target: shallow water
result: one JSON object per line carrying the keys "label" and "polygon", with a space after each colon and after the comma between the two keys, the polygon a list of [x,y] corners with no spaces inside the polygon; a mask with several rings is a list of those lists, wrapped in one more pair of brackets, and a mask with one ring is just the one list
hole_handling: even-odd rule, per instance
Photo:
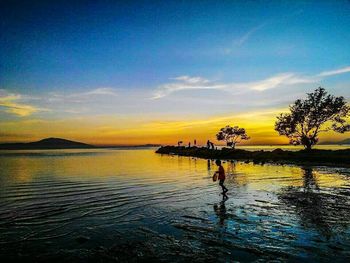
{"label": "shallow water", "polygon": [[225,183],[229,190],[229,199],[224,202],[217,183],[213,183],[211,177],[216,168],[214,164],[202,159],[154,154],[154,149],[102,149],[93,150],[0,151],[0,258],[7,259],[13,258],[37,261],[127,261],[136,261],[141,258],[155,261],[162,259],[181,262],[186,260],[230,262],[235,260],[245,262],[274,259],[282,261],[347,261],[350,257],[350,168],[305,167],[267,164],[261,165],[225,162],[224,167],[228,175]]}

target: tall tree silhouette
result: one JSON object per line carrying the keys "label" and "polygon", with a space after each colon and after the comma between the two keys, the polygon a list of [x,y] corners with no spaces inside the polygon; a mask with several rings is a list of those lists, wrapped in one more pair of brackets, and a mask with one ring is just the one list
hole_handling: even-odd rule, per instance
{"label": "tall tree silhouette", "polygon": [[289,107],[290,113],[283,113],[278,116],[275,125],[275,130],[279,132],[280,135],[285,135],[290,139],[290,143],[296,145],[302,145],[309,150],[318,142],[318,133],[332,130],[338,132],[343,133],[350,130],[350,125],[346,123],[346,119],[349,115],[350,108],[342,96],[338,97],[328,94],[324,88],[319,87],[312,93],[308,93],[305,100],[298,99]]}

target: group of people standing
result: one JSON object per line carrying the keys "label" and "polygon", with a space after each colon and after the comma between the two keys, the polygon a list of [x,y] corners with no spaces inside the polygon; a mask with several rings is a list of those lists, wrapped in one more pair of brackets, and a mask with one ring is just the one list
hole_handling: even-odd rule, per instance
{"label": "group of people standing", "polygon": [[[215,147],[214,143],[209,140],[207,140],[207,148],[210,149],[215,149]],[[197,142],[196,139],[194,139],[193,144],[193,146],[197,146]],[[177,142],[179,148],[183,142],[184,141],[179,141]],[[191,145],[191,142],[188,142],[188,146],[190,149]]]}
{"label": "group of people standing", "polygon": [[209,140],[207,142],[207,148],[210,149],[215,149],[214,143]]}

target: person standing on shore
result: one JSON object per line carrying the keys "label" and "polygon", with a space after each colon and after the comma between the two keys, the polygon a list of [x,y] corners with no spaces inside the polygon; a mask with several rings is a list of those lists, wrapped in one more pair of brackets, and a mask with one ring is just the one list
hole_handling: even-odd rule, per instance
{"label": "person standing on shore", "polygon": [[215,147],[213,142],[210,142],[211,147],[214,151]]}
{"label": "person standing on shore", "polygon": [[219,184],[221,187],[223,192],[222,193],[225,197],[228,190],[224,185],[225,177],[225,171],[222,165],[220,160],[216,160],[215,162],[218,167],[218,171],[215,172],[219,174],[218,175]]}

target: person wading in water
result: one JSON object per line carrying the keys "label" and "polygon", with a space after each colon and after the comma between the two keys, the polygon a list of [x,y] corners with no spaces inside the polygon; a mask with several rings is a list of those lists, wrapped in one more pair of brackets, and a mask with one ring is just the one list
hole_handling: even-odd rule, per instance
{"label": "person wading in water", "polygon": [[222,187],[222,193],[225,197],[228,190],[224,185],[225,177],[225,171],[222,165],[221,166],[221,162],[220,160],[216,160],[215,162],[218,167],[218,171],[215,172],[218,174],[219,185]]}

